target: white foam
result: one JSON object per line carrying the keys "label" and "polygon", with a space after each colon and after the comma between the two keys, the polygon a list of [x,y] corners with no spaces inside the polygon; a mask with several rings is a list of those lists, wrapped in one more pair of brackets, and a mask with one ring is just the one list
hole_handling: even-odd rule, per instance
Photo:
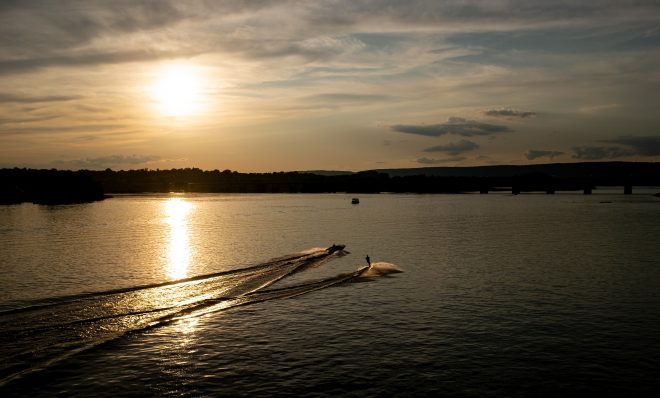
{"label": "white foam", "polygon": [[366,277],[372,277],[383,276],[394,273],[401,273],[404,271],[394,264],[387,262],[376,262],[371,264],[371,266],[366,271],[361,274],[361,276]]}

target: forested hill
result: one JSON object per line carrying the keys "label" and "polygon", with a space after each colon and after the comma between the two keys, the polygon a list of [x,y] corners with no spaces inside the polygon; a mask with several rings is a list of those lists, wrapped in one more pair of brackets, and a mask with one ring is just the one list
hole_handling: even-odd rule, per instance
{"label": "forested hill", "polygon": [[8,204],[26,202],[45,204],[78,203],[103,199],[105,194],[120,193],[177,192],[260,193],[314,193],[337,192],[364,193],[390,192],[434,193],[486,192],[496,190],[511,190],[515,192],[578,190],[588,191],[595,186],[660,186],[660,163],[636,163],[617,162],[609,163],[552,164],[523,166],[498,166],[375,170],[352,173],[332,173],[316,174],[309,172],[242,173],[228,170],[205,171],[197,168],[162,170],[141,169],[137,170],[71,171],[62,170],[0,169],[0,203]]}
{"label": "forested hill", "polygon": [[432,176],[459,177],[510,177],[523,174],[538,173],[545,174],[557,178],[593,178],[604,181],[604,185],[623,185],[613,183],[612,180],[621,180],[629,176],[638,175],[651,176],[660,174],[660,163],[646,162],[584,162],[582,163],[557,163],[530,165],[499,165],[464,167],[433,167],[386,169],[377,169],[373,171],[385,173],[392,177],[397,176],[423,175]]}

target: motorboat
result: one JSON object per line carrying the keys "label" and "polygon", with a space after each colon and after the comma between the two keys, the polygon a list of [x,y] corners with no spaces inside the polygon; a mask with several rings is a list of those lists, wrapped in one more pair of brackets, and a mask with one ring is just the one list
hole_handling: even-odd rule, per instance
{"label": "motorboat", "polygon": [[329,251],[327,252],[330,254],[334,253],[334,252],[343,250],[345,247],[345,245],[338,245],[334,244],[325,250]]}

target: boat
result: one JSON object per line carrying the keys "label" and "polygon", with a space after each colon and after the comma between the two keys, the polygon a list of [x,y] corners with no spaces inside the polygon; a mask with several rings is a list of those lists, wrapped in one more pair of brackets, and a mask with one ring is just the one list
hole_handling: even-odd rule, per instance
{"label": "boat", "polygon": [[352,199],[351,203],[354,204],[359,204],[360,202],[358,198],[352,198]]}
{"label": "boat", "polygon": [[343,250],[345,247],[345,245],[338,245],[334,244],[325,250],[329,251],[327,252],[330,254],[334,253],[334,252]]}

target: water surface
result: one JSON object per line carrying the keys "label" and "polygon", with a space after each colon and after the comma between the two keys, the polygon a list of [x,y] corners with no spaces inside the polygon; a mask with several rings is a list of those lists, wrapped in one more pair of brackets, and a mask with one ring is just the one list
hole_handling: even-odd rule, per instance
{"label": "water surface", "polygon": [[[129,288],[116,297],[138,306],[139,311],[183,306],[216,297],[228,288],[224,278],[271,259],[343,243],[351,253],[296,272],[269,266],[268,281],[281,271],[287,276],[267,287],[291,289],[349,274],[364,266],[364,256],[397,265],[404,273],[374,279],[374,283],[341,283],[293,297],[271,293],[274,298],[210,313],[205,311],[151,327],[134,327],[136,319],[114,325],[117,337],[104,328],[89,331],[86,342],[98,342],[67,355],[0,386],[3,396],[50,395],[72,396],[185,395],[377,396],[382,395],[508,396],[649,393],[659,387],[660,327],[660,245],[660,200],[639,189],[634,196],[600,192],[590,196],[562,193],[555,195],[360,195],[360,205],[351,205],[348,195],[213,195],[123,196],[92,204],[54,207],[27,205],[0,207],[0,309],[0,322],[11,323],[24,336],[40,324],[76,313],[72,308],[95,313],[83,319],[111,317],[118,303],[90,292]],[[224,276],[202,278],[205,288],[175,282],[180,279],[219,273]],[[134,316],[147,325],[167,313]],[[51,354],[42,350],[21,363],[36,362]],[[34,312],[35,305],[53,304],[54,311]],[[169,283],[152,290],[133,287]],[[77,331],[66,344],[81,343]],[[240,278],[240,294],[251,290]],[[69,336],[51,329],[55,339]],[[12,347],[3,343],[4,358]],[[5,369],[17,366],[4,360]],[[23,327],[15,319],[29,320]],[[0,337],[10,339],[6,329]]]}

